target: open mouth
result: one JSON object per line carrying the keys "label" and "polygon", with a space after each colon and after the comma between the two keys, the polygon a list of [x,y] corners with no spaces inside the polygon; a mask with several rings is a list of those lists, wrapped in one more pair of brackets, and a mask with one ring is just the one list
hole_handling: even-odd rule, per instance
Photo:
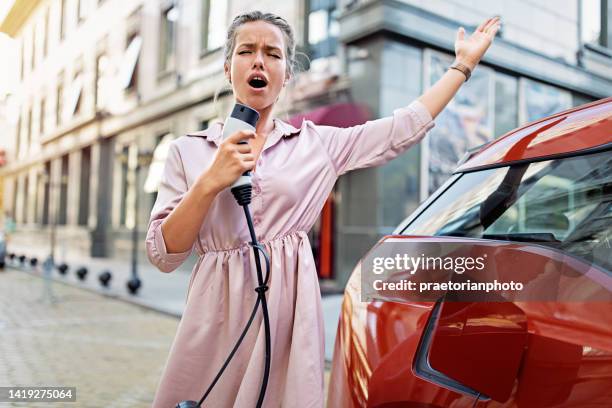
{"label": "open mouth", "polygon": [[251,87],[258,89],[265,88],[263,87],[267,86],[267,82],[264,77],[258,76],[256,76],[252,78],[248,82]]}

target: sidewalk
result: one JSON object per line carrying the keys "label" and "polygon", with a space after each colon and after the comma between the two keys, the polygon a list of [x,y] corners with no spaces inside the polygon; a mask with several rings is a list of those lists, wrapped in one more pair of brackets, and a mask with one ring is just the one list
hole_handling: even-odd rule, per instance
{"label": "sidewalk", "polygon": [[[57,256],[56,264],[64,262],[70,267],[65,275],[61,275],[56,269],[52,275],[54,280],[102,294],[106,296],[122,300],[148,308],[176,317],[182,316],[191,272],[184,268],[180,268],[170,273],[163,273],[149,263],[147,259],[139,258],[138,275],[143,283],[137,295],[130,295],[125,285],[131,276],[131,263],[111,258],[89,258],[66,255],[65,260],[61,256]],[[324,317],[325,337],[325,356],[327,361],[331,361],[332,357],[337,325],[343,295],[322,295],[322,305]],[[7,258],[7,266],[14,267],[42,276],[42,265],[49,252],[45,249],[18,247],[12,244],[8,251],[14,253],[18,256],[23,254],[28,257],[24,267],[20,267],[17,260],[12,264]],[[98,275],[106,269],[113,274],[108,288],[103,287],[98,280]],[[89,270],[85,281],[80,281],[74,272],[82,265]],[[35,269],[31,268],[28,259],[35,255],[38,259],[38,264]]]}
{"label": "sidewalk", "polygon": [[145,408],[150,406],[178,325],[176,318],[128,303],[111,299],[68,285],[53,284],[52,292],[56,300],[52,302],[43,280],[28,273],[8,268],[0,273],[0,386],[51,386],[76,387],[76,402],[40,402],[0,403],[0,407],[10,406],[35,407],[72,407]]}

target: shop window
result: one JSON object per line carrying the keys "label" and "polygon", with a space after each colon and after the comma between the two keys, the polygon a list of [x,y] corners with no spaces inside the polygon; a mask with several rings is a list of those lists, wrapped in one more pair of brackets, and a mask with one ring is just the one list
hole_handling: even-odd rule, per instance
{"label": "shop window", "polygon": [[339,25],[337,19],[338,12],[336,0],[308,0],[307,17],[307,36],[311,59],[316,59],[330,56],[336,54],[337,44],[337,38],[339,30]]}

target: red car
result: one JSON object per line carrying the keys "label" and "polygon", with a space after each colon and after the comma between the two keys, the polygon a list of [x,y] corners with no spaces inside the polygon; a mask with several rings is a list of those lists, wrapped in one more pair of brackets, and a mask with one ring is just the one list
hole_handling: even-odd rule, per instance
{"label": "red car", "polygon": [[[547,262],[560,262],[568,281],[579,276],[581,284],[569,287],[571,294],[563,301],[537,298],[490,302],[410,301],[361,301],[361,260],[347,284],[336,338],[327,407],[427,408],[442,407],[612,407],[612,301],[591,299],[589,282],[595,282],[608,296],[612,291],[612,97],[563,112],[517,129],[483,147],[461,164],[451,178],[398,227],[392,236],[385,237],[377,244],[394,241],[419,242],[450,240],[481,243],[494,242],[520,248],[522,256],[510,258],[502,251],[496,259],[506,273],[541,275]],[[559,294],[562,287],[550,288],[545,285],[541,288]]]}

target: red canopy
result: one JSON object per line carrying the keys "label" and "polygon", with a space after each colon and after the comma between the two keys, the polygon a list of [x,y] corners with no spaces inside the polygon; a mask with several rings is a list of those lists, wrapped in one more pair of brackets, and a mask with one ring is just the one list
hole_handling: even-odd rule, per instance
{"label": "red canopy", "polygon": [[364,105],[352,103],[339,103],[321,107],[306,113],[293,115],[288,122],[295,127],[299,128],[304,120],[309,120],[318,125],[323,125],[339,127],[349,127],[365,123],[369,118],[369,109]]}

